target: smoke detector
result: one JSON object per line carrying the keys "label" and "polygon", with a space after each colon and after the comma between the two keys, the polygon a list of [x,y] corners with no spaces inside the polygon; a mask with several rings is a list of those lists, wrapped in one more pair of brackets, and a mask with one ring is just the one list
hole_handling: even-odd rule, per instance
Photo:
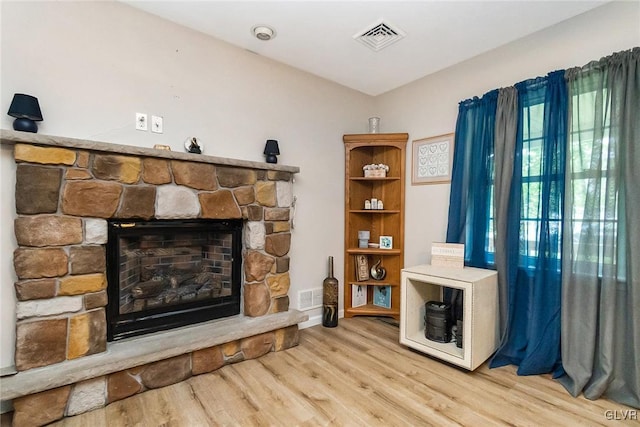
{"label": "smoke detector", "polygon": [[382,20],[380,20],[365,30],[354,35],[353,38],[376,52],[400,40],[405,37],[406,33],[398,28]]}
{"label": "smoke detector", "polygon": [[266,25],[255,25],[251,30],[252,34],[258,39],[264,41],[268,41],[276,37],[276,33],[274,29]]}

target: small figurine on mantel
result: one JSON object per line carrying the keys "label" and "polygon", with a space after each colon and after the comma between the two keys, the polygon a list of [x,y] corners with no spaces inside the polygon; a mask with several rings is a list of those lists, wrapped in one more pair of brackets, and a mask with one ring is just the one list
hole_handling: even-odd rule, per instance
{"label": "small figurine on mantel", "polygon": [[202,154],[202,149],[200,145],[199,146],[198,141],[196,137],[192,137],[186,140],[185,142],[185,146],[186,150],[190,153],[198,154]]}

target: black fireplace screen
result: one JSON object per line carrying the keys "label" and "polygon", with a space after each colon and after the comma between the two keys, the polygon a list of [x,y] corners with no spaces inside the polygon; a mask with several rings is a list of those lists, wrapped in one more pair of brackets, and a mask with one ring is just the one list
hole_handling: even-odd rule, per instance
{"label": "black fireplace screen", "polygon": [[170,221],[110,221],[107,249],[108,295],[108,337],[110,341],[232,315],[240,313],[241,238],[242,220],[201,220],[195,221],[174,220]]}

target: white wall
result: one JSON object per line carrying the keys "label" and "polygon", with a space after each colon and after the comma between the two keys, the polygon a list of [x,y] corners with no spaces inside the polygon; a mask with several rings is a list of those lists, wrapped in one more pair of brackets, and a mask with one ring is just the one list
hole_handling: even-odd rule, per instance
{"label": "white wall", "polygon": [[[343,134],[365,132],[372,102],[370,97],[235,47],[116,2],[2,2],[0,109],[7,112],[14,92],[24,92],[38,97],[44,116],[38,133],[149,147],[155,144],[168,144],[174,150],[183,151],[183,140],[192,135],[204,140],[206,154],[247,160],[264,161],[262,152],[266,138],[278,139],[281,150],[278,163],[301,167],[301,173],[295,176],[294,193],[298,198],[291,250],[291,306],[296,309],[298,290],[321,287],[327,272],[327,256],[336,256],[335,277],[342,277],[343,226]],[[0,326],[0,367],[13,365],[14,309],[12,253],[16,246],[13,234],[15,170],[11,149],[4,146],[0,152],[0,283],[2,316]],[[164,134],[136,131],[134,126],[135,111],[164,116]],[[12,118],[0,113],[0,127],[12,129]],[[319,320],[320,309],[308,312]]]}
{"label": "white wall", "polygon": [[640,1],[610,3],[552,27],[469,60],[375,98],[376,114],[380,115],[384,130],[410,132],[407,154],[405,266],[429,263],[431,242],[444,241],[446,234],[450,184],[411,186],[411,140],[419,139],[454,132],[459,102],[475,96],[480,96],[492,89],[509,86],[526,79],[544,75],[552,70],[581,66],[592,60],[640,45]]}

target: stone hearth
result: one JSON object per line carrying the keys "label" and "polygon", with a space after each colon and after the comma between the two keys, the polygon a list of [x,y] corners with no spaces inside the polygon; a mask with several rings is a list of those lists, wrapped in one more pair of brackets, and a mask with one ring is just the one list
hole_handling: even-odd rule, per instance
{"label": "stone hearth", "polygon": [[[17,300],[16,359],[17,376],[3,378],[2,400],[15,398],[15,425],[40,424],[95,408],[97,401],[103,405],[148,389],[164,386],[236,361],[257,357],[269,351],[281,350],[297,344],[297,324],[305,319],[301,313],[289,310],[289,258],[293,175],[299,168],[63,138],[1,130],[0,143],[15,144],[16,176],[16,208],[15,235],[19,246],[14,255],[14,266],[18,280],[15,286]],[[73,364],[92,358],[101,366],[108,362],[112,344],[106,341],[105,307],[107,303],[105,249],[107,238],[107,219],[244,219],[243,268],[243,317],[259,319],[238,335],[229,334],[227,343],[203,340],[167,355],[148,356],[112,364],[111,370],[95,369],[95,375],[46,382],[45,386],[13,387],[22,378],[33,378],[40,370],[50,377],[55,367],[74,371]],[[76,402],[91,393],[99,395],[88,408]],[[274,324],[274,329],[265,328],[261,323]],[[11,393],[4,392],[8,381]],[[193,329],[201,331],[208,323]],[[43,412],[44,407],[57,409]]]}

